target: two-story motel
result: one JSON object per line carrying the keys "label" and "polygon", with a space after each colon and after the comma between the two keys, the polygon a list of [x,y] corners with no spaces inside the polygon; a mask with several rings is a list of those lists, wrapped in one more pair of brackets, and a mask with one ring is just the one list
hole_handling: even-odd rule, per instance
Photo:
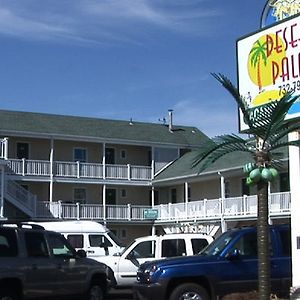
{"label": "two-story motel", "polygon": [[[216,162],[199,175],[196,167],[191,167],[196,150],[209,141],[209,137],[194,127],[173,125],[172,111],[169,112],[169,120],[166,124],[143,123],[132,120],[124,121],[49,114],[0,110],[0,137],[1,141],[0,164],[1,176],[0,187],[0,213],[2,218],[32,219],[36,220],[49,219],[83,219],[95,220],[104,223],[126,243],[134,237],[148,234],[154,230],[177,231],[199,230],[214,233],[219,229],[238,225],[242,222],[255,222],[257,207],[255,191],[246,185],[242,166],[253,159],[249,155],[233,153]],[[273,222],[284,221],[290,218],[290,201],[287,152],[278,179],[270,185],[270,218]]]}

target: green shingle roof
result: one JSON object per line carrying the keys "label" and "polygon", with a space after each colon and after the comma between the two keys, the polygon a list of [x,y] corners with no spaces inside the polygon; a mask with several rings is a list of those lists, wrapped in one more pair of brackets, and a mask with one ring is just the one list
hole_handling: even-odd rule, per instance
{"label": "green shingle roof", "polygon": [[[193,166],[193,162],[197,154],[196,150],[187,153],[175,161],[164,170],[156,176],[153,182],[154,183],[167,180],[170,181],[176,180],[180,178],[184,178],[189,177],[198,176],[199,166]],[[236,168],[242,168],[243,165],[249,162],[254,162],[253,158],[251,154],[246,152],[237,151],[228,154],[224,156],[215,162],[201,173],[204,175],[208,173],[221,171],[224,170],[232,170]],[[283,149],[281,152],[283,160],[288,157],[287,149]]]}
{"label": "green shingle roof", "polygon": [[168,126],[163,124],[136,122],[124,121],[72,116],[37,113],[0,110],[0,133],[3,135],[11,135],[15,134],[25,136],[33,136],[60,138],[67,137],[77,139],[92,139],[99,140],[131,142],[146,144],[151,143],[196,146],[210,139],[198,129],[194,127],[184,126],[173,126],[173,131],[170,132]]}

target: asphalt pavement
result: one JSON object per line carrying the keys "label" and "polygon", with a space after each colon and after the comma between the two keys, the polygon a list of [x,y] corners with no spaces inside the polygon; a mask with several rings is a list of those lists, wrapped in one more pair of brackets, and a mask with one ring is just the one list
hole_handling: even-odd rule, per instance
{"label": "asphalt pavement", "polygon": [[112,289],[108,294],[106,299],[109,300],[132,300],[133,298],[131,289]]}

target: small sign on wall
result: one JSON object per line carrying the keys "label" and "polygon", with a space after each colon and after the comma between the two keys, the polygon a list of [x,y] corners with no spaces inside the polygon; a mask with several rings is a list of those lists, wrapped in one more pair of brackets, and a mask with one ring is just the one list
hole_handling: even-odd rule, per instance
{"label": "small sign on wall", "polygon": [[158,210],[156,209],[145,209],[144,212],[144,218],[147,219],[157,219],[158,217]]}

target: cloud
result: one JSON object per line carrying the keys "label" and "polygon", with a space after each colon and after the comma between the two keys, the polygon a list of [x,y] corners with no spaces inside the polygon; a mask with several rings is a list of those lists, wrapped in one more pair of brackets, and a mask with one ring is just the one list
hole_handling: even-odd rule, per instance
{"label": "cloud", "polygon": [[174,124],[186,125],[191,126],[195,126],[208,136],[213,137],[218,135],[225,134],[238,133],[238,114],[237,109],[234,105],[230,106],[226,105],[228,101],[224,101],[224,103],[217,103],[211,99],[210,103],[202,103],[198,101],[200,100],[195,101],[191,100],[186,100],[178,102],[174,107]]}
{"label": "cloud", "polygon": [[99,1],[89,0],[42,0],[24,0],[20,1],[14,0],[0,0],[0,34],[21,37],[27,39],[69,41],[73,41],[81,43],[88,43],[107,44],[124,42],[131,43],[139,43],[147,34],[151,35],[158,30],[163,30],[175,33],[186,34],[207,34],[207,24],[211,24],[210,19],[219,17],[219,12],[207,7],[206,1],[196,0],[174,0],[170,1],[160,0],[103,0]]}

